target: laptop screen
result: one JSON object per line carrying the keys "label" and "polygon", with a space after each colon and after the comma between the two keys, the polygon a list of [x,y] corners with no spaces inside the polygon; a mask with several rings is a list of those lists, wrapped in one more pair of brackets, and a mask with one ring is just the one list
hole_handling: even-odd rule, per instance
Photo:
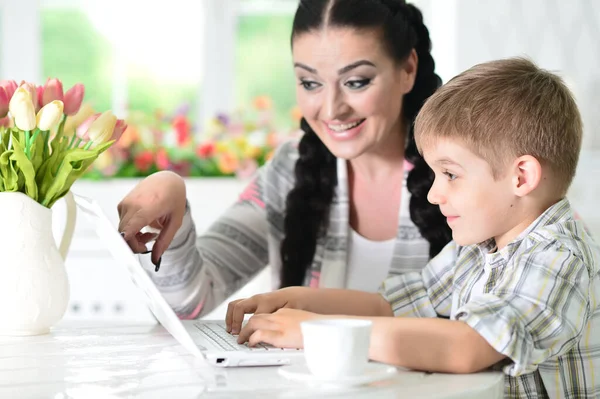
{"label": "laptop screen", "polygon": [[137,257],[131,250],[95,200],[74,194],[75,203],[77,204],[79,213],[85,214],[93,226],[100,240],[115,259],[125,265],[134,283],[142,292],[151,311],[158,321],[174,338],[194,355],[202,357],[202,353],[181,322],[164,298],[140,263]]}

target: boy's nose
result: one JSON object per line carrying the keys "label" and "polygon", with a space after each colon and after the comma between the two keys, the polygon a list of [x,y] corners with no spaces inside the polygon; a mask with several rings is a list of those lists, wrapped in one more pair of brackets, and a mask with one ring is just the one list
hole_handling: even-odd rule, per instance
{"label": "boy's nose", "polygon": [[443,204],[445,201],[445,197],[441,194],[439,190],[434,183],[430,190],[429,191],[427,196],[427,200],[431,203],[437,205]]}

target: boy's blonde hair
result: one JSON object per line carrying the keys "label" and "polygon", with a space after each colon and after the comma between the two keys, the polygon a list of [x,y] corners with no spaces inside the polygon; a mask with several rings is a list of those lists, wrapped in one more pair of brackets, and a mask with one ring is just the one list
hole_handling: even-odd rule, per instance
{"label": "boy's blonde hair", "polygon": [[443,86],[426,101],[415,121],[415,136],[419,150],[441,137],[461,140],[476,154],[484,159],[490,164],[494,178],[501,177],[507,166],[516,158],[523,155],[530,155],[536,158],[544,168],[549,168],[558,191],[565,195],[575,174],[582,142],[582,123],[580,114],[572,93],[558,76],[538,67],[532,62],[523,58],[511,58],[479,64],[458,75]]}

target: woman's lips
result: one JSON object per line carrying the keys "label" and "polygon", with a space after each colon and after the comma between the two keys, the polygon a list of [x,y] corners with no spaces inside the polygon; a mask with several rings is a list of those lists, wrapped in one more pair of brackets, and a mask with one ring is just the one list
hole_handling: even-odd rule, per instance
{"label": "woman's lips", "polygon": [[327,123],[324,123],[325,129],[330,137],[337,141],[342,141],[349,140],[355,137],[360,133],[362,129],[365,124],[366,119],[361,121],[358,125],[347,130],[341,131],[337,131],[330,128]]}

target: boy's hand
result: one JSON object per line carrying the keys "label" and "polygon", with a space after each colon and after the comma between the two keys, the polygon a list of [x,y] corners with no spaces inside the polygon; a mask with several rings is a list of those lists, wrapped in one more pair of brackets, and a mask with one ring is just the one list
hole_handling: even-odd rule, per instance
{"label": "boy's hand", "polygon": [[272,314],[253,315],[241,331],[238,338],[238,343],[242,344],[248,342],[249,346],[254,346],[260,343],[264,343],[272,345],[279,348],[303,348],[303,339],[300,326],[301,322],[308,320],[327,317],[300,310],[292,309],[281,309]]}
{"label": "boy's hand", "polygon": [[272,313],[282,308],[303,309],[304,300],[312,289],[305,287],[290,287],[268,293],[255,295],[246,299],[242,299],[230,302],[227,309],[226,320],[226,327],[227,331],[233,334],[239,334],[245,314],[251,314]]}

